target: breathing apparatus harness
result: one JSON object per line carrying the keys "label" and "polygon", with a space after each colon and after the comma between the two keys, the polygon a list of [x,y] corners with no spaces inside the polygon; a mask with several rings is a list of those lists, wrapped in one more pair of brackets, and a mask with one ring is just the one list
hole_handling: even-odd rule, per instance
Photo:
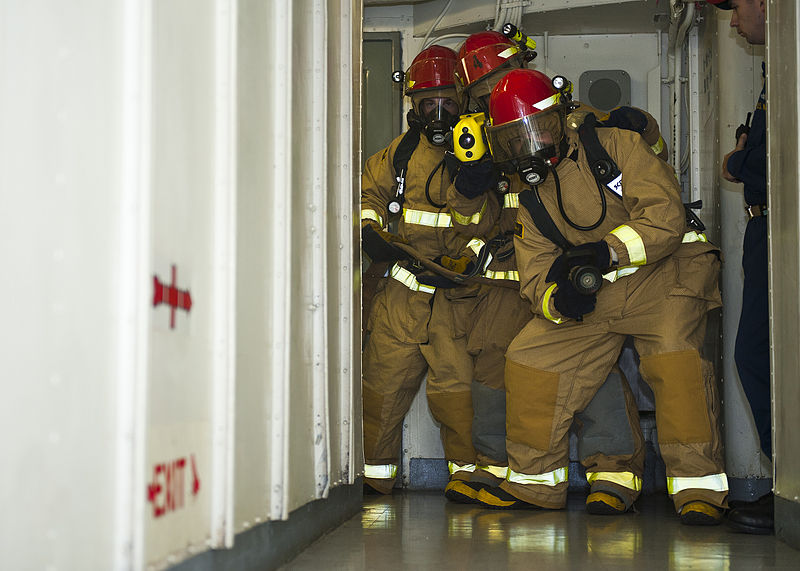
{"label": "breathing apparatus harness", "polygon": [[[396,175],[397,184],[395,188],[395,196],[387,205],[388,211],[393,215],[401,214],[405,198],[405,181],[408,168],[408,164],[413,153],[419,144],[422,128],[422,122],[410,116],[414,111],[410,111],[408,118],[409,128],[396,148],[393,158],[393,168]],[[445,165],[444,157],[437,166],[432,170],[427,179],[425,187],[425,195],[430,205],[438,209],[443,209],[447,205],[435,203],[430,194],[430,185],[436,172]]]}
{"label": "breathing apparatus harness", "polygon": [[[605,219],[607,207],[604,188],[608,189],[617,199],[622,200],[622,174],[617,165],[599,141],[596,130],[598,123],[594,114],[589,113],[578,130],[579,137],[584,149],[601,198],[602,210],[599,219],[590,226],[581,226],[574,223],[564,211],[559,180],[555,167],[550,167],[553,172],[557,198],[560,214],[571,227],[583,231],[589,231],[598,227]],[[576,247],[567,240],[557,227],[542,201],[538,191],[538,185],[531,185],[531,188],[520,193],[519,201],[527,209],[541,234],[566,252],[575,252],[580,256],[580,246]],[[602,276],[599,269],[588,266],[577,267],[570,278],[577,289],[592,293],[591,289],[597,290],[602,282]],[[702,200],[684,204],[687,227],[699,233],[705,231],[705,226],[693,211],[702,208]]]}
{"label": "breathing apparatus harness", "polygon": [[[519,287],[514,281],[506,283],[502,280],[489,280],[479,275],[495,252],[511,241],[509,237],[500,234],[490,239],[480,250],[476,261],[470,271],[462,274],[451,271],[432,261],[423,258],[409,245],[397,242],[396,246],[414,258],[417,269],[428,269],[442,276],[451,282],[453,287],[464,284],[469,281],[475,281],[513,288]],[[397,182],[394,199],[389,202],[387,208],[391,214],[401,214],[405,198],[405,180],[411,156],[419,144],[421,133],[420,124],[416,122],[409,116],[409,129],[403,137],[395,150],[392,163]],[[448,167],[444,157],[441,162],[432,170],[427,179],[425,189],[425,195],[430,205],[438,209],[444,209],[447,205],[434,202],[430,195],[430,185],[435,174],[441,168],[449,174],[451,180],[455,174]],[[496,259],[505,260],[513,254],[513,247],[507,251],[496,254]]]}

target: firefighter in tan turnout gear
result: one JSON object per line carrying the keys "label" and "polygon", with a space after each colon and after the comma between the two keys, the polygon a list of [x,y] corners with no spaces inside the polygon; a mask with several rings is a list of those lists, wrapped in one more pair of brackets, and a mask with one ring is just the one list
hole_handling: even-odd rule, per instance
{"label": "firefighter in tan turnout gear", "polygon": [[[628,511],[641,492],[645,449],[635,400],[620,369],[616,365],[591,402],[577,417],[577,455],[586,469],[591,488],[585,507],[589,513],[616,515]],[[512,240],[519,205],[518,192],[523,189],[501,181],[489,155],[476,139],[482,135],[472,132],[468,114],[456,127],[454,135],[455,154],[447,157],[452,161],[456,157],[455,179],[447,194],[454,226],[471,236],[480,235],[498,248],[485,273],[487,277],[507,276],[519,280]],[[459,49],[459,63],[456,74],[462,93],[470,108],[488,114],[489,94],[498,81],[512,69],[523,67],[532,55],[524,44],[517,44],[499,32],[485,31],[470,35]],[[478,458],[478,466],[470,482],[461,485],[478,490],[499,485],[507,476],[507,456],[505,446],[505,389],[503,379],[504,357],[492,377],[473,383],[473,440]],[[507,324],[499,337],[506,345],[531,318],[528,302],[520,297],[518,289],[513,292],[499,288],[489,288],[487,297],[497,300],[495,312],[499,321]],[[614,111],[612,121],[641,133],[656,153],[666,150],[655,119],[638,109],[622,108]],[[567,119],[580,122],[590,109],[582,106]],[[465,134],[469,137],[462,140],[467,146],[462,148],[458,138]],[[471,156],[464,152],[469,149],[474,151]]]}
{"label": "firefighter in tan turnout gear", "polygon": [[669,492],[683,524],[718,524],[726,505],[728,488],[718,428],[718,403],[712,367],[701,355],[708,311],[722,305],[718,288],[719,254],[701,232],[689,227],[677,184],[669,166],[658,158],[638,134],[614,128],[593,129],[593,116],[588,116],[579,134],[566,128],[569,101],[562,89],[565,80],[553,83],[540,72],[517,69],[504,76],[491,93],[488,137],[493,160],[513,167],[530,188],[521,193],[515,244],[522,295],[529,301],[535,316],[511,343],[506,355],[508,477],[498,488],[481,490],[476,500],[484,506],[502,509],[527,508],[563,508],[567,499],[568,431],[576,413],[587,406],[615,363],[626,336],[632,336],[641,360],[640,371],[655,393],[659,445],[666,465]]}
{"label": "firefighter in tan turnout gear", "polygon": [[[403,420],[427,372],[427,401],[434,418],[441,424],[441,437],[451,477],[444,494],[451,500],[471,502],[478,493],[462,485],[475,471],[476,457],[471,434],[473,412],[471,386],[477,372],[494,366],[481,358],[480,344],[493,337],[483,329],[492,326],[491,305],[481,303],[481,284],[465,280],[456,282],[426,269],[432,261],[465,277],[476,273],[485,242],[469,239],[453,229],[445,195],[451,179],[444,162],[445,150],[459,111],[454,83],[455,52],[445,47],[432,46],[417,55],[405,76],[405,93],[411,97],[413,109],[409,113],[409,130],[391,143],[389,147],[366,160],[362,181],[361,210],[363,249],[373,262],[395,261],[374,296],[367,325],[368,336],[363,354],[363,386],[365,482],[371,490],[390,494],[397,475]],[[397,234],[387,232],[389,219],[398,216]],[[399,247],[406,245],[413,247],[413,257]]]}

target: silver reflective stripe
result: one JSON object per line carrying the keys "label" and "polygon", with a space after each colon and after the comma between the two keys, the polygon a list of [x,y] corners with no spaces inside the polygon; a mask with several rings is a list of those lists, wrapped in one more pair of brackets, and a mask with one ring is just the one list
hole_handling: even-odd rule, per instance
{"label": "silver reflective stripe", "polygon": [[636,267],[626,267],[604,274],[603,273],[603,278],[608,281],[612,283],[618,279],[634,273],[640,268]]}
{"label": "silver reflective stripe", "polygon": [[448,461],[448,468],[451,475],[455,473],[460,471],[465,472],[474,472],[477,466],[474,464],[459,465],[451,461]]}
{"label": "silver reflective stripe", "polygon": [[685,233],[682,239],[682,243],[705,242],[709,241],[704,233],[699,233],[696,231],[690,231]]}
{"label": "silver reflective stripe", "polygon": [[[612,283],[618,279],[634,273],[638,270],[638,267],[632,267],[628,266],[602,275],[604,279]],[[682,239],[682,243],[704,242],[708,242],[706,235],[695,231],[690,231],[685,233]]]}
{"label": "silver reflective stripe", "polygon": [[403,213],[403,218],[405,223],[438,228],[447,228],[452,227],[452,222],[450,214],[443,212],[438,213],[409,209],[405,209]]}
{"label": "silver reflective stripe", "polygon": [[361,220],[372,220],[378,223],[382,227],[380,228],[385,228],[382,220],[380,216],[377,212],[372,209],[365,209],[361,211]]}
{"label": "silver reflective stripe", "polygon": [[519,271],[499,271],[487,270],[484,277],[489,279],[504,280],[519,281]]}
{"label": "silver reflective stripe", "polygon": [[476,255],[479,255],[481,250],[485,246],[485,242],[482,239],[472,238],[467,245]]}
{"label": "silver reflective stripe", "polygon": [[610,482],[635,491],[641,491],[642,485],[642,480],[631,472],[587,472],[586,474],[588,483],[592,483],[598,480]]}
{"label": "silver reflective stripe", "polygon": [[519,473],[514,471],[509,468],[507,479],[509,482],[527,485],[543,485],[553,487],[568,480],[568,467],[563,467],[544,474],[531,475]]}
{"label": "silver reflective stripe", "polygon": [[364,469],[364,474],[365,478],[380,479],[395,479],[397,472],[397,465],[373,465],[365,464]]}
{"label": "silver reflective stripe", "polygon": [[692,489],[704,489],[719,492],[725,492],[729,490],[726,473],[722,473],[699,477],[667,477],[668,493],[673,495],[685,490]]}
{"label": "silver reflective stripe", "polygon": [[503,208],[519,208],[519,193],[507,193],[504,197],[504,201]]}
{"label": "silver reflective stripe", "polygon": [[400,282],[413,291],[419,291],[431,294],[435,293],[435,287],[419,283],[414,275],[407,270],[397,265],[394,265],[391,270],[391,277]]}
{"label": "silver reflective stripe", "polygon": [[478,465],[478,469],[488,472],[494,476],[502,479],[506,479],[509,471],[508,467],[503,466],[485,465]]}

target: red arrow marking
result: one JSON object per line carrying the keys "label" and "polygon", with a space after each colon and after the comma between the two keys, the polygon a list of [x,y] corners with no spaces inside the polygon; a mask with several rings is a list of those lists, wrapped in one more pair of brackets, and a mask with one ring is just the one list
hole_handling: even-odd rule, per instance
{"label": "red arrow marking", "polygon": [[165,303],[170,306],[170,328],[174,329],[175,323],[175,315],[176,309],[183,309],[188,313],[192,306],[192,299],[189,290],[181,290],[176,287],[176,266],[172,265],[171,271],[172,283],[168,285],[161,283],[156,275],[153,276],[154,284],[153,306],[156,307],[162,303]]}
{"label": "red arrow marking", "polygon": [[191,458],[192,466],[193,480],[192,493],[196,496],[199,491],[200,487],[200,481],[198,477],[197,472],[194,455],[192,454]]}

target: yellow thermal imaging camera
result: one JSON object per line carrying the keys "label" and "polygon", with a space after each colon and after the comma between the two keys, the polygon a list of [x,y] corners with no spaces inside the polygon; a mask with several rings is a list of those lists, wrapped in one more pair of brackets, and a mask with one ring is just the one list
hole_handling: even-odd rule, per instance
{"label": "yellow thermal imaging camera", "polygon": [[471,162],[479,160],[484,156],[488,149],[484,138],[483,127],[485,121],[485,117],[484,113],[474,113],[470,114],[462,115],[459,121],[454,128],[453,134],[454,148],[454,155],[462,162]]}

